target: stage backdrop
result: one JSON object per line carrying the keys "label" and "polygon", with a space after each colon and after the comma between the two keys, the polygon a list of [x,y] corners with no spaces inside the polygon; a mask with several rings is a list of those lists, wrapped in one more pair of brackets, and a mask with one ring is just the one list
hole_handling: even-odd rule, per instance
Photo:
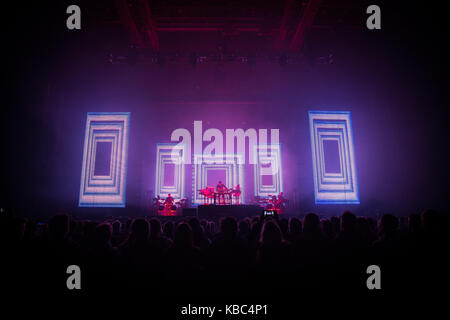
{"label": "stage backdrop", "polygon": [[[416,61],[404,61],[402,56],[364,48],[350,49],[355,39],[350,38],[339,46],[334,64],[329,66],[297,65],[282,67],[276,63],[262,62],[253,67],[239,64],[205,64],[193,68],[189,65],[142,66],[108,65],[103,51],[88,51],[82,46],[63,46],[53,55],[59,58],[34,61],[36,65],[20,78],[20,87],[6,127],[11,138],[7,158],[11,160],[7,173],[11,186],[8,201],[26,214],[52,214],[56,211],[78,211],[87,113],[92,112],[130,112],[129,126],[125,208],[113,208],[121,213],[128,209],[148,210],[151,193],[155,188],[156,145],[170,142],[171,133],[178,128],[185,128],[193,133],[193,121],[202,121],[203,129],[216,128],[224,133],[226,129],[279,129],[283,166],[283,181],[286,197],[297,204],[300,212],[315,211],[327,214],[338,214],[344,209],[351,209],[360,214],[385,211],[403,213],[416,212],[429,207],[448,208],[446,178],[448,165],[440,152],[447,142],[439,103],[430,91],[424,91],[423,84],[418,85],[419,71],[415,72]],[[349,111],[351,115],[360,204],[338,205],[315,204],[309,113],[315,111]],[[248,198],[253,194],[253,173],[251,169],[245,172],[245,193]],[[186,166],[186,195],[191,198],[192,188],[190,176],[192,167]],[[113,212],[106,208],[92,208],[91,212]]]}

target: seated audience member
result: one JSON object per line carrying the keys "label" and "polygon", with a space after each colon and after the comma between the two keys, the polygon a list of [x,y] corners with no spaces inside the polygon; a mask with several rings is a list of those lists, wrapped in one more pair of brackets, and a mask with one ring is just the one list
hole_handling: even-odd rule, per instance
{"label": "seated audience member", "polygon": [[297,242],[294,248],[296,256],[303,265],[307,263],[312,266],[322,264],[328,258],[329,242],[323,235],[322,231],[320,227],[320,221],[318,215],[314,213],[309,213],[304,217],[303,224],[303,229],[302,234],[301,241]]}
{"label": "seated audience member", "polygon": [[173,244],[168,250],[166,256],[166,275],[170,277],[173,281],[183,284],[182,292],[178,292],[178,294],[182,293],[189,289],[185,282],[190,283],[196,281],[204,269],[203,265],[203,261],[200,249],[194,245],[193,233],[189,224],[183,222],[178,224],[175,231]]}
{"label": "seated audience member", "polygon": [[[357,219],[355,215],[349,211],[345,211],[340,218],[340,232],[336,240],[337,245],[342,249],[347,249],[352,250],[360,245],[359,240],[359,236],[356,229]],[[348,253],[351,254],[351,252]]]}
{"label": "seated audience member", "polygon": [[112,233],[111,242],[112,246],[117,247],[124,241],[124,234],[122,231],[122,223],[118,220],[114,220],[111,225],[112,227]]}
{"label": "seated audience member", "polygon": [[317,243],[325,241],[320,228],[320,221],[318,216],[314,213],[309,213],[304,217],[303,226],[303,238],[302,236],[303,241],[307,241],[313,243]]}
{"label": "seated audience member", "polygon": [[250,223],[249,219],[245,218],[245,219],[240,220],[238,226],[238,236],[243,239],[248,239],[248,238],[250,231]]}
{"label": "seated audience member", "polygon": [[131,224],[131,233],[126,241],[121,246],[121,253],[122,255],[127,277],[124,281],[127,281],[132,287],[143,288],[150,286],[150,274],[155,274],[151,277],[155,277],[162,267],[162,258],[159,250],[158,250],[150,243],[150,227],[148,221],[143,218],[135,218]]}
{"label": "seated audience member", "polygon": [[272,220],[267,220],[263,225],[261,231],[258,250],[257,255],[257,262],[262,265],[266,264],[270,265],[275,264],[279,264],[286,261],[287,255],[287,244],[284,240],[280,229],[278,225]]}
{"label": "seated audience member", "polygon": [[173,240],[173,236],[174,224],[172,221],[168,221],[164,224],[163,228],[163,232],[164,236],[165,236],[170,239]]}
{"label": "seated audience member", "polygon": [[375,243],[375,246],[382,247],[387,247],[391,248],[395,247],[398,243],[397,233],[399,225],[399,221],[397,217],[396,217],[391,214],[386,214],[382,216],[379,222],[379,234],[378,239]]}
{"label": "seated audience member", "polygon": [[206,250],[209,247],[210,243],[209,239],[205,236],[204,231],[200,224],[199,220],[196,218],[190,218],[188,222],[191,227],[193,236],[193,240],[195,245],[196,246],[202,250]]}
{"label": "seated audience member", "polygon": [[117,279],[113,282],[111,282],[115,275],[117,270],[117,263],[119,258],[117,249],[111,245],[112,233],[112,227],[110,223],[106,222],[96,226],[92,243],[85,253],[85,263],[82,267],[87,278],[92,281],[87,281],[87,289],[98,290],[106,290],[110,288],[114,288],[117,284]]}
{"label": "seated audience member", "polygon": [[151,220],[150,218],[150,243],[159,250],[163,251],[164,252],[171,246],[172,242],[173,241],[166,237],[162,234],[161,225],[160,221],[156,218],[152,218]]}
{"label": "seated audience member", "polygon": [[237,278],[246,274],[249,263],[249,255],[247,249],[247,243],[245,240],[238,236],[238,229],[236,220],[231,217],[221,218],[220,225],[220,232],[213,240],[208,252],[208,258],[207,258],[209,267],[212,272],[222,274],[222,280],[227,281],[233,279],[237,280]]}
{"label": "seated audience member", "polygon": [[299,218],[292,217],[289,220],[289,226],[288,239],[290,242],[294,244],[300,241],[302,233],[302,225],[301,220],[297,219]]}

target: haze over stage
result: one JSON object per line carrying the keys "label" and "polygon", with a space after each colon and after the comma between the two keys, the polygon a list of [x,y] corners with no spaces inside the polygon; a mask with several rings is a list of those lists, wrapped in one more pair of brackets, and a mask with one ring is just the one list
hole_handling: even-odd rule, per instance
{"label": "haze over stage", "polygon": [[[213,319],[303,319],[310,299],[321,305],[313,313],[320,318],[324,311],[362,307],[353,297],[368,299],[367,313],[384,308],[380,300],[414,312],[436,293],[440,299],[449,287],[449,139],[448,12],[436,2],[341,0],[103,0],[51,1],[8,1],[2,12],[2,73],[5,84],[1,102],[0,235],[2,311],[21,303],[12,315],[28,310],[46,316],[66,298],[71,305],[58,315],[87,306],[77,298],[86,298],[103,311],[133,310],[144,305],[146,319],[184,319],[180,306],[216,306]],[[219,303],[268,304],[269,317],[220,314]],[[81,7],[81,29],[70,30],[66,27],[68,5]],[[368,6],[376,4],[381,9],[381,29],[367,28]],[[81,289],[70,287],[77,281],[76,270],[81,270]],[[415,298],[403,304],[398,300],[407,295]],[[337,309],[330,306],[339,298],[344,299]],[[31,303],[43,299],[36,309]],[[154,310],[160,307],[163,317]]]}
{"label": "haze over stage", "polygon": [[[4,20],[9,27],[4,39],[7,46],[4,69],[8,77],[2,118],[3,180],[2,206],[17,208],[23,216],[45,218],[57,211],[79,213],[93,210],[78,208],[87,112],[131,112],[126,184],[126,209],[96,209],[118,215],[132,210],[141,215],[150,212],[150,199],[156,194],[157,143],[170,143],[172,131],[186,127],[194,137],[194,121],[201,120],[205,131],[214,127],[224,133],[229,129],[279,129],[283,166],[283,188],[300,213],[319,211],[327,215],[338,214],[348,208],[360,214],[375,216],[381,212],[393,212],[399,215],[432,207],[448,212],[448,160],[443,151],[448,139],[446,119],[449,111],[442,102],[448,93],[445,66],[449,63],[443,56],[447,34],[444,13],[425,6],[400,7],[397,3],[382,3],[382,30],[367,30],[365,23],[367,5],[360,1],[308,1],[309,7],[290,1],[243,1],[231,3],[200,1],[196,7],[184,1],[133,1],[133,7],[116,7],[115,1],[81,3],[82,30],[66,30],[66,6],[62,2],[50,5],[28,4],[24,11],[20,2],[13,4]],[[308,111],[351,111],[360,205],[316,205]],[[251,197],[254,192],[254,171],[250,168],[245,174],[245,195]],[[192,167],[186,167],[186,197],[192,199]],[[326,150],[332,150],[325,145],[324,162],[329,161]],[[411,17],[421,17],[420,24],[411,21]],[[324,165],[337,171],[338,164]],[[146,2],[150,10],[141,10]],[[264,178],[266,184],[275,182]],[[142,14],[150,11],[151,17]]]}

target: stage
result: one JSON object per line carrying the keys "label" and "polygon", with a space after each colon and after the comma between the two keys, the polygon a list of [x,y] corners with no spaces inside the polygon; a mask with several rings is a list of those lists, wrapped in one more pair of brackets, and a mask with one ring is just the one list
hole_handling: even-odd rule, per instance
{"label": "stage", "polygon": [[198,218],[213,218],[231,216],[237,218],[259,216],[262,214],[263,208],[257,205],[199,205],[197,208],[197,214]]}

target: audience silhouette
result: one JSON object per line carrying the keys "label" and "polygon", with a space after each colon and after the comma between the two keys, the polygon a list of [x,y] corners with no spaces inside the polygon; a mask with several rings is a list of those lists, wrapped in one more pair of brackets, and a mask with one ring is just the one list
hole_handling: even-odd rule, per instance
{"label": "audience silhouette", "polygon": [[[402,220],[392,214],[384,214],[377,220],[358,216],[346,210],[340,217],[321,218],[315,213],[309,213],[302,217],[248,217],[237,220],[231,216],[219,219],[175,218],[118,218],[95,221],[73,219],[66,214],[57,214],[47,222],[39,222],[5,214],[1,216],[0,230],[1,246],[7,273],[22,272],[27,275],[10,286],[25,286],[31,282],[61,289],[65,289],[65,267],[75,263],[83,269],[86,290],[123,288],[130,289],[149,289],[166,295],[187,294],[198,292],[219,294],[229,292],[262,294],[274,289],[293,287],[302,288],[348,286],[363,287],[366,267],[375,263],[386,271],[383,277],[384,281],[399,286],[429,286],[431,281],[440,282],[438,274],[444,274],[449,266],[445,258],[448,248],[448,217],[433,210],[427,210],[420,214],[412,214]],[[413,275],[426,273],[426,280],[421,280]],[[29,265],[36,273],[27,272]]]}

